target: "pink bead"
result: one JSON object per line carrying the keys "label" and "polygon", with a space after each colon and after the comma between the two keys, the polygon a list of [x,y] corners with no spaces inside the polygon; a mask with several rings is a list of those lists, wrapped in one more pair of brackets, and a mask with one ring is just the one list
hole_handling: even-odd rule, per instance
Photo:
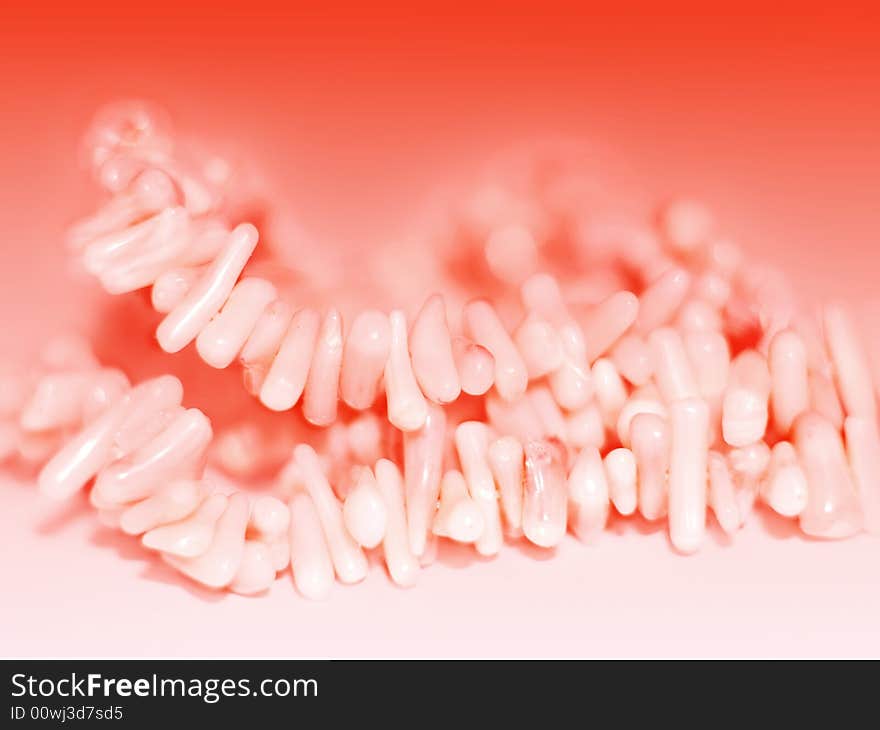
{"label": "pink bead", "polygon": [[562,451],[558,444],[552,441],[530,441],[525,446],[525,474],[523,496],[522,526],[525,537],[538,546],[548,548],[558,545],[565,535],[567,520],[566,477]]}
{"label": "pink bead", "polygon": [[840,434],[828,420],[815,412],[808,412],[798,417],[794,425],[794,444],[807,480],[808,490],[807,505],[800,515],[800,527],[809,535],[827,538],[843,538],[858,532],[862,524],[859,506]]}

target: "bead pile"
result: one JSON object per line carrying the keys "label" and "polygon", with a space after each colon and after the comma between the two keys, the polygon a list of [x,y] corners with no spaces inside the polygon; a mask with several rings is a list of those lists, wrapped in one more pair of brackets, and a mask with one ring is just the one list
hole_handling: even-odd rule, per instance
{"label": "bead pile", "polygon": [[[225,162],[182,154],[156,114],[143,104],[125,104],[100,114],[87,140],[91,168],[110,200],[71,229],[68,243],[83,268],[114,296],[148,289],[153,309],[162,315],[155,337],[164,352],[176,353],[191,345],[210,368],[241,367],[243,386],[264,407],[321,430],[320,447],[247,425],[215,435],[203,411],[184,407],[182,383],[170,374],[132,386],[123,372],[102,367],[85,343],[71,337],[50,342],[35,369],[0,381],[0,457],[40,464],[39,491],[60,499],[85,488],[102,521],[140,540],[183,574],[207,586],[249,595],[263,592],[290,566],[297,589],[308,598],[324,598],[334,582],[356,583],[369,572],[365,551],[380,549],[392,581],[412,586],[442,539],[471,544],[480,555],[493,556],[515,538],[552,549],[570,532],[584,543],[597,541],[611,513],[667,521],[671,545],[682,554],[700,549],[710,511],[724,532],[733,536],[760,504],[799,524],[808,536],[840,539],[864,530],[880,534],[880,456],[876,385],[854,326],[840,306],[825,306],[818,315],[800,308],[782,276],[744,260],[702,205],[686,200],[669,203],[648,223],[596,227],[570,173],[477,191],[454,215],[455,243],[434,254],[458,261],[451,275],[424,282],[425,299],[417,310],[318,308],[297,299],[297,291],[251,261],[260,236],[255,225],[228,219],[235,178]],[[280,458],[273,497],[217,487],[211,470],[241,478]],[[387,257],[388,297],[406,271]],[[453,318],[436,286],[448,286],[451,300],[464,302]]]}

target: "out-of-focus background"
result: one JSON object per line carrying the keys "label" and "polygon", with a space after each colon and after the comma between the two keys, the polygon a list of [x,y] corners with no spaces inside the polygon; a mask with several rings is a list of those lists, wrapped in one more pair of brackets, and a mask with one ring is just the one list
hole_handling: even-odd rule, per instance
{"label": "out-of-focus background", "polygon": [[[275,198],[315,239],[351,252],[353,261],[388,236],[405,235],[413,215],[438,187],[466,183],[488,159],[522,143],[551,138],[579,139],[602,149],[610,177],[620,174],[657,199],[683,193],[704,199],[746,250],[787,270],[809,298],[838,297],[852,305],[877,343],[880,319],[876,282],[880,267],[880,21],[870,4],[813,11],[802,3],[737,3],[731,8],[671,2],[603,4],[499,3],[462,10],[447,4],[368,3],[278,8],[251,3],[81,4],[4,9],[0,26],[0,252],[0,352],[5,360],[33,350],[42,338],[67,326],[95,329],[113,308],[91,283],[73,279],[61,241],[64,226],[94,204],[95,196],[76,160],[79,138],[98,105],[122,97],[144,97],[167,107],[181,133],[221,145],[265,174]],[[512,548],[494,563],[452,551],[410,592],[391,588],[378,568],[358,588],[338,588],[327,605],[307,604],[282,580],[267,599],[248,600],[188,590],[136,545],[98,527],[80,502],[60,507],[44,503],[27,485],[4,480],[0,486],[0,577],[5,595],[0,612],[4,655],[423,655],[880,654],[880,585],[876,565],[880,543],[863,538],[835,545],[806,541],[783,523],[754,524],[730,547],[715,536],[696,558],[673,557],[663,535],[620,524],[597,549],[566,542],[554,559]]]}

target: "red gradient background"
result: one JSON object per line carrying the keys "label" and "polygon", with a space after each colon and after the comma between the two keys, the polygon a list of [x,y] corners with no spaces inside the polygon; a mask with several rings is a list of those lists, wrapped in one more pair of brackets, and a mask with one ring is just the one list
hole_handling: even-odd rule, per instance
{"label": "red gradient background", "polygon": [[[373,243],[406,231],[418,206],[439,186],[467,182],[482,162],[516,144],[549,136],[582,139],[608,150],[615,167],[657,199],[684,192],[704,199],[747,250],[788,270],[808,296],[843,298],[864,319],[875,350],[880,326],[876,281],[880,268],[880,21],[869,5],[814,10],[803,3],[775,3],[772,11],[743,2],[730,9],[672,3],[616,3],[614,9],[574,5],[499,3],[482,7],[383,3],[311,7],[153,2],[124,8],[86,3],[4,10],[0,28],[0,251],[0,354],[24,358],[48,333],[72,326],[110,336],[127,310],[83,281],[72,280],[60,240],[65,225],[95,201],[76,160],[77,141],[97,105],[121,97],[144,97],[168,107],[180,131],[220,143],[265,172],[277,203],[288,207],[316,240],[367,256]],[[567,541],[553,558],[511,548],[495,562],[482,562],[461,551],[447,551],[412,592],[392,588],[377,569],[358,587],[335,590],[328,604],[307,604],[281,579],[267,598],[220,597],[183,585],[133,542],[97,526],[81,501],[61,507],[44,502],[24,480],[0,482],[0,645],[5,655],[217,655],[346,656],[369,655],[880,655],[880,543],[864,537],[833,545],[804,540],[786,524],[763,515],[729,546],[714,533],[703,553],[688,559],[672,556],[663,534],[619,522],[596,550]],[[140,370],[167,369],[168,361],[157,356]],[[196,381],[191,405],[201,405]]]}

